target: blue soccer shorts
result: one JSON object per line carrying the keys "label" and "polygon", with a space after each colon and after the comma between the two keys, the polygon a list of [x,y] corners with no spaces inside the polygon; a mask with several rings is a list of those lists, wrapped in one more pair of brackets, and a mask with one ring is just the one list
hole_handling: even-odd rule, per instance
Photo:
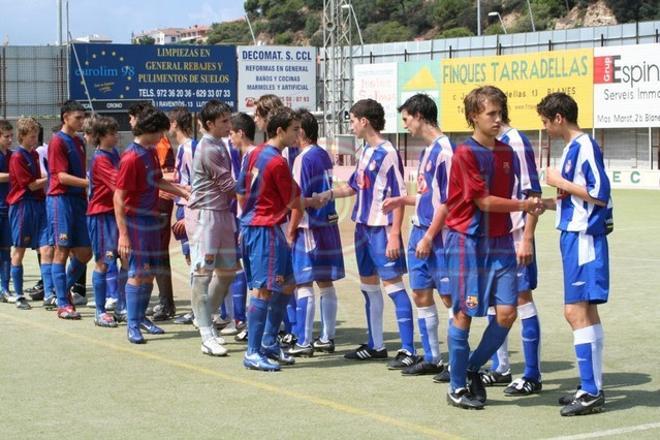
{"label": "blue soccer shorts", "polygon": [[118,240],[118,231],[115,216],[112,211],[107,213],[97,214],[88,216],[87,222],[93,253],[95,261],[102,261],[107,264],[115,261],[118,256],[117,248]]}
{"label": "blue soccer shorts", "polygon": [[334,224],[326,227],[308,228],[298,228],[292,252],[294,276],[297,285],[321,281],[333,281],[341,279],[345,276],[343,255],[338,225]]}
{"label": "blue soccer shorts", "polygon": [[416,255],[416,249],[419,242],[429,229],[425,227],[413,226],[408,244],[408,265],[410,285],[411,289],[415,290],[430,289],[437,289],[441,295],[450,295],[448,276],[443,245],[442,234],[438,233],[433,241],[430,255],[425,259],[419,259]]}
{"label": "blue soccer shorts", "polygon": [[365,277],[377,275],[383,280],[390,280],[401,276],[407,272],[407,268],[405,258],[405,252],[402,241],[398,258],[394,260],[389,259],[386,254],[388,234],[389,227],[383,226],[368,226],[357,222],[354,237],[355,249],[359,275]]}
{"label": "blue soccer shorts", "polygon": [[82,197],[75,195],[56,195],[47,197],[47,208],[48,220],[52,228],[52,241],[55,246],[68,248],[87,247],[91,246],[86,219],[87,201]]}
{"label": "blue soccer shorts", "polygon": [[158,216],[148,216],[126,216],[126,224],[131,250],[128,260],[128,275],[130,278],[141,277],[147,277],[153,275],[160,261],[160,240],[162,225]]}
{"label": "blue soccer shorts", "polygon": [[516,306],[518,295],[518,288],[516,280],[516,255],[513,240],[510,234],[500,237],[477,237],[467,235],[451,230],[447,233],[445,247],[452,299],[452,306],[454,313],[460,311],[469,316],[487,316],[488,306],[503,305]]}
{"label": "blue soccer shorts", "polygon": [[250,289],[259,289],[263,288],[273,292],[282,292],[284,287],[294,283],[291,250],[286,240],[282,227],[278,226],[243,226],[241,230],[241,252],[243,256],[244,268]]}
{"label": "blue soccer shorts", "polygon": [[607,303],[609,294],[609,265],[608,244],[606,235],[592,235],[581,232],[574,232],[562,231],[560,238],[560,246],[564,276],[564,304],[572,304],[582,302],[596,304]]}
{"label": "blue soccer shorts", "polygon": [[9,207],[9,220],[11,231],[11,242],[14,247],[37,249],[41,247],[51,245],[50,238],[49,224],[46,215],[45,202],[31,199],[24,199]]}

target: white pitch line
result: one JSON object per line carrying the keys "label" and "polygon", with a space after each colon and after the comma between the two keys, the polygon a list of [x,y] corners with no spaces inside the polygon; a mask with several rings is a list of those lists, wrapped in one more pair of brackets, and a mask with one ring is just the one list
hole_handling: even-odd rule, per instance
{"label": "white pitch line", "polygon": [[656,429],[660,429],[660,423],[649,423],[640,425],[621,428],[607,430],[575,435],[553,437],[545,440],[575,440],[599,438],[635,432],[651,430]]}

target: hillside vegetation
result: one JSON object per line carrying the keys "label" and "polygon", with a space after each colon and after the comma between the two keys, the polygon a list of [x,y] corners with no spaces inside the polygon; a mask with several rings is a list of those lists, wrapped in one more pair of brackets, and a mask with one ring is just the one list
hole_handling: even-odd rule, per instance
{"label": "hillside vegetation", "polygon": [[[352,0],[365,43],[372,43],[468,36],[476,34],[476,0]],[[245,8],[253,26],[257,40],[267,44],[306,45],[322,46],[322,22],[323,0],[246,0]],[[660,19],[660,3],[656,0],[530,0],[537,30],[622,23]],[[482,34],[504,33],[499,20],[487,17],[489,12],[495,11],[500,13],[509,33],[531,31],[531,23],[526,0],[481,0]],[[229,43],[248,44],[252,43],[247,21],[240,20],[214,24],[208,38],[210,44]]]}

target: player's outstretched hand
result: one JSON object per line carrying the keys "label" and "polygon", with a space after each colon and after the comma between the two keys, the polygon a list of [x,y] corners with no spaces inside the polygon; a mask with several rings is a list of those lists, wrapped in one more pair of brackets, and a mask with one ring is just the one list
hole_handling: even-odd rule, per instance
{"label": "player's outstretched hand", "polygon": [[119,235],[118,244],[118,249],[120,257],[124,260],[127,260],[131,252],[130,242],[127,236],[121,234]]}
{"label": "player's outstretched hand", "polygon": [[383,213],[387,214],[388,213],[402,206],[403,199],[400,197],[389,197],[384,200],[382,208]]}
{"label": "player's outstretched hand", "polygon": [[545,207],[541,198],[537,197],[531,197],[525,200],[525,211],[531,214],[536,216],[541,215],[545,211]]}
{"label": "player's outstretched hand", "polygon": [[432,242],[425,234],[419,241],[416,247],[416,257],[419,259],[424,259],[428,258],[431,252]]}
{"label": "player's outstretched hand", "polygon": [[314,193],[312,197],[314,199],[315,203],[315,209],[318,209],[326,205],[332,198],[332,194],[331,190],[329,190],[319,193]]}

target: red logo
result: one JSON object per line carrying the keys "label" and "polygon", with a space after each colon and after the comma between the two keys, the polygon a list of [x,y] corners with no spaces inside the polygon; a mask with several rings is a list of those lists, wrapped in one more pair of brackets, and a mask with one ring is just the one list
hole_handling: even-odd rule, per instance
{"label": "red logo", "polygon": [[619,55],[609,55],[611,56],[594,57],[594,84],[601,84],[612,83],[616,82],[614,73],[615,71],[615,61],[621,58]]}

